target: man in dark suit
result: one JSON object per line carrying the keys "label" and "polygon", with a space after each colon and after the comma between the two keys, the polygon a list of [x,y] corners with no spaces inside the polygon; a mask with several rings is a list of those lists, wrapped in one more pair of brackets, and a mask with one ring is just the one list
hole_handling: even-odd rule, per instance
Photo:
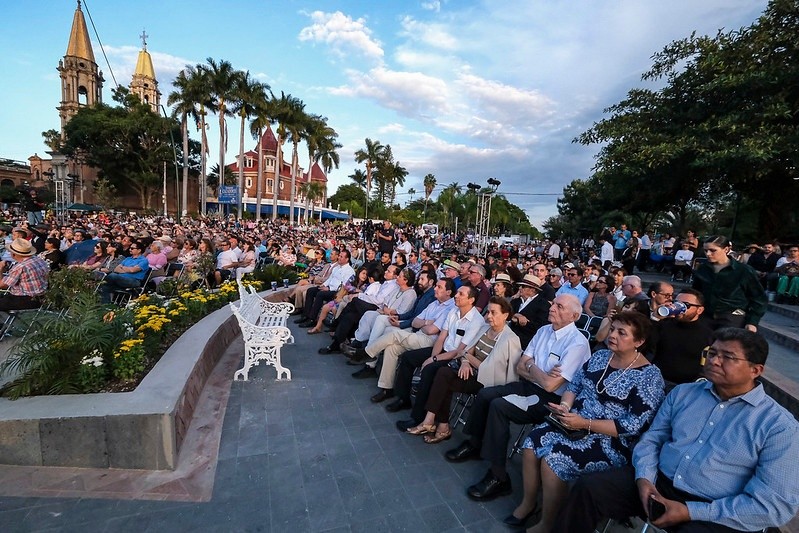
{"label": "man in dark suit", "polygon": [[527,274],[517,284],[519,291],[519,297],[512,299],[510,303],[513,310],[510,327],[517,335],[523,348],[527,346],[539,328],[547,323],[550,304],[541,294],[542,290],[542,282],[535,274]]}

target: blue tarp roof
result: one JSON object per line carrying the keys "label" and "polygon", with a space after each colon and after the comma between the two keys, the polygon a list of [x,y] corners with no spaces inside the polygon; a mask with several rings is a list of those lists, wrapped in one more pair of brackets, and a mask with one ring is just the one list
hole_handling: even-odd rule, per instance
{"label": "blue tarp roof", "polygon": [[[324,209],[322,211],[322,218],[330,220],[348,220],[350,216],[346,213],[341,213]],[[272,215],[272,204],[267,204],[265,203],[261,205],[261,215]],[[288,206],[278,205],[277,213],[280,215],[288,216],[290,212],[290,207]],[[208,208],[224,208],[224,206],[230,204],[219,204],[215,202],[208,202],[207,204]],[[248,203],[245,208],[247,212],[256,213],[256,205]],[[295,217],[299,217],[304,210],[304,207],[300,206],[295,206]],[[318,210],[314,210],[314,216],[317,216]]]}

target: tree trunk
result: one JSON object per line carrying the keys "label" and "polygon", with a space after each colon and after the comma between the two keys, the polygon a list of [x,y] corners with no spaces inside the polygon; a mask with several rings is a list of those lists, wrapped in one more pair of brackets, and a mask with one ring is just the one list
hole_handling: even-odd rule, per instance
{"label": "tree trunk", "polygon": [[280,174],[282,166],[282,143],[280,134],[276,133],[277,148],[276,153],[275,176],[273,183],[273,199],[272,220],[276,220],[278,208],[278,194],[280,182]]}
{"label": "tree trunk", "polygon": [[243,220],[244,210],[245,208],[243,200],[244,196],[244,179],[243,175],[244,153],[244,143],[245,121],[245,116],[244,111],[242,108],[241,119],[240,133],[239,166],[238,184],[239,188],[239,198],[238,202],[239,206],[239,218]]}
{"label": "tree trunk", "polygon": [[293,227],[295,214],[294,211],[295,207],[296,185],[296,176],[298,165],[298,143],[295,139],[293,143],[291,174],[290,203],[289,225]]}
{"label": "tree trunk", "polygon": [[188,114],[184,112],[182,121],[183,145],[183,159],[182,182],[182,210],[181,212],[182,216],[186,216],[188,212],[188,197],[188,177],[189,169],[188,164],[189,156],[188,152],[189,148],[188,129]]}
{"label": "tree trunk", "polygon": [[259,145],[258,154],[259,159],[258,162],[258,169],[256,191],[256,211],[255,218],[256,222],[260,221],[261,211],[262,192],[263,170],[263,147],[262,145],[263,129],[260,129],[258,137],[258,147]]}

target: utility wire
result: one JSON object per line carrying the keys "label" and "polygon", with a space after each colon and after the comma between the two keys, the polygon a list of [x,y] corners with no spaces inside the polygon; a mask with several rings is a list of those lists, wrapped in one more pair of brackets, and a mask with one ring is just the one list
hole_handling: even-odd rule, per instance
{"label": "utility wire", "polygon": [[99,34],[94,23],[87,4],[86,0],[83,0],[83,4],[86,9],[86,11],[95,34],[99,45],[103,55],[106,61],[112,79],[115,85],[115,88],[119,89],[119,87],[108,59],[103,45],[100,39]]}

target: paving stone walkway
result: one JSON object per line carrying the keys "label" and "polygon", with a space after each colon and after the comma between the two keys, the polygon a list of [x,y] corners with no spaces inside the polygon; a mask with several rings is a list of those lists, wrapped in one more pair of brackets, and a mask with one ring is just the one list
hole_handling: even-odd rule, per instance
{"label": "paving stone walkway", "polygon": [[[421,438],[401,434],[393,424],[408,413],[392,414],[368,400],[376,388],[375,380],[355,380],[349,374],[358,367],[347,366],[342,355],[319,355],[315,352],[330,338],[325,335],[308,336],[294,329],[297,345],[284,347],[284,364],[292,369],[293,381],[276,382],[274,368],[258,366],[250,374],[250,382],[232,382],[222,427],[217,460],[209,501],[193,502],[81,498],[0,497],[0,530],[5,532],[30,531],[300,531],[420,531],[508,531],[500,521],[516,506],[518,494],[481,505],[471,501],[465,496],[465,487],[481,478],[486,466],[481,461],[452,466],[441,457],[444,451],[460,441],[458,432],[449,443],[426,445]],[[514,487],[521,489],[518,465],[512,468]],[[195,420],[200,425],[214,424],[210,418]],[[181,463],[198,459],[181,454]]]}

